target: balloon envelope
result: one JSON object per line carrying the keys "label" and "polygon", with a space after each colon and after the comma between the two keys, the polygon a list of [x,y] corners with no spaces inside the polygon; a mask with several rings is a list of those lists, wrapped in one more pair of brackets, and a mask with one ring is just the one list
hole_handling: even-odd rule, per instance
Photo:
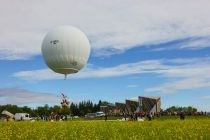
{"label": "balloon envelope", "polygon": [[76,73],[85,66],[89,57],[90,53],[90,45],[89,41],[84,33],[78,29],[74,27],[70,26],[62,26],[57,28],[56,28],[48,33],[45,37],[42,43],[42,53],[45,61],[49,68],[53,70],[54,72],[63,74],[68,75],[66,74]]}

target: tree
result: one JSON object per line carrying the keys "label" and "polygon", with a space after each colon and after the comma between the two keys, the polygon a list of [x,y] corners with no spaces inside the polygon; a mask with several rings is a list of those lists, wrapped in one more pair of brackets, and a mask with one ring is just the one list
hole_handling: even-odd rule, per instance
{"label": "tree", "polygon": [[180,112],[184,111],[186,113],[190,115],[198,111],[196,110],[198,109],[191,107],[193,106],[183,107],[179,107],[173,106],[168,108],[164,111],[168,112],[172,112],[170,113],[176,112]]}

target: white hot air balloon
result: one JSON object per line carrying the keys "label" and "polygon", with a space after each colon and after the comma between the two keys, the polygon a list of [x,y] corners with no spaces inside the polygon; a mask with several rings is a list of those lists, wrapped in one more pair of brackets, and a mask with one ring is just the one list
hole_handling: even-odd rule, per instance
{"label": "white hot air balloon", "polygon": [[70,26],[61,26],[54,29],[47,34],[44,39],[42,43],[42,53],[45,61],[49,68],[53,70],[55,73],[65,74],[65,80],[68,74],[76,73],[85,66],[89,57],[90,53],[90,45],[89,41],[84,33],[78,29],[74,27]]}

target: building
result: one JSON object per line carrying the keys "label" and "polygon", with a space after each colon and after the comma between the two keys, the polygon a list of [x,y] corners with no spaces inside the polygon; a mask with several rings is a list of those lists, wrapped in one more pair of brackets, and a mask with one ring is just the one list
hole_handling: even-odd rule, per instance
{"label": "building", "polygon": [[117,102],[115,104],[115,110],[116,114],[121,114],[121,115],[128,112],[128,110],[125,103],[121,103]]}
{"label": "building", "polygon": [[134,99],[129,99],[131,100],[126,100],[126,104],[127,112],[128,114],[136,112],[138,112],[137,109],[138,111],[139,104],[138,100]]}
{"label": "building", "polygon": [[161,103],[160,97],[156,96],[139,96],[138,99],[139,105],[138,112],[145,112],[152,113],[150,112],[155,113],[160,113],[161,107],[160,109]]}
{"label": "building", "polygon": [[100,106],[100,110],[104,112],[104,113],[108,115],[112,115],[116,114],[116,110],[115,107],[116,109],[115,105],[111,104],[106,105]]}
{"label": "building", "polygon": [[138,96],[137,98],[129,99],[126,100],[125,103],[115,103],[115,105],[117,109],[121,109],[121,111],[122,111],[129,114],[132,113],[142,112],[149,113],[159,113],[160,111],[160,107],[161,103],[160,101],[160,97],[156,96]]}
{"label": "building", "polygon": [[161,107],[160,109],[161,103],[161,98],[158,96],[139,96],[137,97],[132,99],[128,99],[123,103],[116,102],[115,105],[107,106],[101,106],[101,111],[102,111],[109,114],[121,114],[119,115],[125,114],[138,113],[142,112],[147,113],[160,113]]}

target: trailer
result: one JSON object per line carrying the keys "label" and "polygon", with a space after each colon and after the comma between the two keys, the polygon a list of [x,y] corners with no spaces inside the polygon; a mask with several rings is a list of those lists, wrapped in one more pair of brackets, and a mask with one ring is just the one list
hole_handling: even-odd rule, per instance
{"label": "trailer", "polygon": [[5,120],[6,121],[14,121],[14,114],[11,113],[5,110],[3,110],[2,113],[5,117],[4,121]]}
{"label": "trailer", "polygon": [[16,113],[14,117],[16,121],[23,121],[32,120],[32,119],[28,113]]}
{"label": "trailer", "polygon": [[32,119],[28,113],[16,113],[15,115],[6,110],[5,110],[1,112],[3,113],[1,114],[5,115],[7,121],[13,121],[11,120],[19,121],[23,121],[32,120]]}

